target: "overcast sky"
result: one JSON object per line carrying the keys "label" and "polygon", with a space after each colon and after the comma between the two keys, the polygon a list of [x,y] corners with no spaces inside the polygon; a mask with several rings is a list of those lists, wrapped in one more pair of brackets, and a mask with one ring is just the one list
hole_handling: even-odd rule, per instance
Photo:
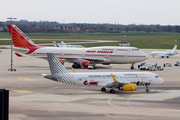
{"label": "overcast sky", "polygon": [[38,21],[56,21],[60,23],[103,23],[122,24],[126,25],[134,23],[137,24],[146,24],[151,25],[149,24],[172,25],[180,25],[180,0],[0,0],[0,21],[6,21],[8,17],[15,17],[19,20]]}

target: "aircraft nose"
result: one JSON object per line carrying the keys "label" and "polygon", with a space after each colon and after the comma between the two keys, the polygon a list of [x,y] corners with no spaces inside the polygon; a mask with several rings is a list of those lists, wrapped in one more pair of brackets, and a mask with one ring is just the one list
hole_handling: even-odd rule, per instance
{"label": "aircraft nose", "polygon": [[162,84],[164,81],[162,78],[159,78],[159,84]]}
{"label": "aircraft nose", "polygon": [[143,53],[145,57],[144,60],[147,60],[149,57],[147,54]]}

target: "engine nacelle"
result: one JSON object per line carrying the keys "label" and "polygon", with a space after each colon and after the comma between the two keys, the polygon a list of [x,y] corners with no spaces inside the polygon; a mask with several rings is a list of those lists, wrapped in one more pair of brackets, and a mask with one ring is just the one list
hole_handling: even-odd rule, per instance
{"label": "engine nacelle", "polygon": [[136,89],[136,84],[128,84],[118,87],[119,90],[126,91],[135,91]]}
{"label": "engine nacelle", "polygon": [[64,60],[62,59],[57,59],[62,63],[60,64],[64,65]]}
{"label": "engine nacelle", "polygon": [[82,66],[84,67],[88,67],[91,62],[86,60],[84,61],[82,61]]}

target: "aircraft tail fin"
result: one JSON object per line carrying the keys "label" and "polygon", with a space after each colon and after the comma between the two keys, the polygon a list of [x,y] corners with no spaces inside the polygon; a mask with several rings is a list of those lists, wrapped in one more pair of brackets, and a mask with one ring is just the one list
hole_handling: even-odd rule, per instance
{"label": "aircraft tail fin", "polygon": [[171,54],[176,54],[177,45],[174,45],[174,47],[171,52]]}
{"label": "aircraft tail fin", "polygon": [[51,73],[51,74],[56,75],[56,74],[60,74],[71,73],[65,69],[65,68],[61,63],[55,56],[53,53],[47,53],[47,56],[48,60]]}
{"label": "aircraft tail fin", "polygon": [[61,43],[62,45],[66,45],[62,40]]}
{"label": "aircraft tail fin", "polygon": [[44,75],[45,78],[50,79],[56,81],[62,82],[67,84],[80,85],[80,84],[75,76],[70,73],[70,72],[65,69],[65,68],[61,63],[55,56],[53,53],[47,53],[47,56],[48,60],[51,73],[51,75]]}
{"label": "aircraft tail fin", "polygon": [[[10,34],[12,37],[13,41],[15,47],[25,48],[36,47],[37,45],[29,38],[15,25],[9,25],[11,24],[7,25],[9,30]],[[11,34],[11,29],[12,31],[12,35]]]}
{"label": "aircraft tail fin", "polygon": [[55,47],[59,47],[59,44],[56,43],[56,41],[53,41],[53,43]]}

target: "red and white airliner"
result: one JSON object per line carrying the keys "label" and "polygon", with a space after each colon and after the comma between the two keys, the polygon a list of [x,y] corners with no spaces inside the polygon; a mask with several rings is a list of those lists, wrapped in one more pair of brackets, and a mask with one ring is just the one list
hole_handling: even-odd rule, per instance
{"label": "red and white airliner", "polygon": [[25,55],[29,55],[39,57],[37,58],[42,58],[47,59],[47,54],[45,53],[52,53],[58,58],[61,63],[66,62],[74,63],[72,67],[78,67],[82,65],[84,67],[88,67],[88,66],[91,62],[92,61],[97,64],[102,64],[106,65],[113,64],[132,64],[131,69],[134,69],[134,64],[145,60],[148,59],[148,55],[147,55],[135,47],[126,47],[106,46],[98,47],[80,48],[60,47],[49,47],[39,46],[37,45],[29,38],[15,25],[7,25],[11,35],[11,26],[12,28],[12,37],[14,45],[13,48],[17,56],[21,57]]}

